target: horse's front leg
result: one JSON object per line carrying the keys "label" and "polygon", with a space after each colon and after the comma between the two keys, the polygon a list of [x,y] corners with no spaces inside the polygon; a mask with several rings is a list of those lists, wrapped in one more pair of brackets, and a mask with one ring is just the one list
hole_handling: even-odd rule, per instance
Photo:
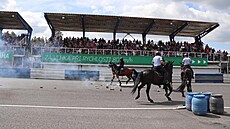
{"label": "horse's front leg", "polygon": [[127,76],[128,80],[126,82],[126,86],[128,83],[131,79],[132,78]]}
{"label": "horse's front leg", "polygon": [[189,82],[187,85],[187,90],[188,92],[192,92],[191,83],[190,79]]}
{"label": "horse's front leg", "polygon": [[111,86],[113,81],[115,77],[114,74],[111,80],[111,84],[110,84]]}
{"label": "horse's front leg", "polygon": [[148,100],[152,103],[154,103],[154,102],[150,97],[149,92],[151,87],[151,83],[148,83],[147,85],[146,92]]}
{"label": "horse's front leg", "polygon": [[140,97],[140,93],[141,89],[145,86],[144,85],[142,82],[141,84],[138,88],[138,93],[135,99],[141,98]]}
{"label": "horse's front leg", "polygon": [[[171,85],[172,84],[170,84],[164,85],[165,89],[164,87],[165,91],[165,95],[169,102],[170,100],[171,102],[171,98],[169,97],[171,93],[171,91],[173,89],[170,89]],[[170,90],[169,93],[168,94],[168,90]]]}
{"label": "horse's front leg", "polygon": [[120,91],[122,91],[121,84],[121,80],[119,79],[119,75],[117,75],[117,78],[119,83]]}

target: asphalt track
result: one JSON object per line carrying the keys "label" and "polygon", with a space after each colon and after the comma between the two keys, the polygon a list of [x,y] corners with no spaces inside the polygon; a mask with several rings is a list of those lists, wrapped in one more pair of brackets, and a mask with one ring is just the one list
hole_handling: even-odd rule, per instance
{"label": "asphalt track", "polygon": [[[188,129],[230,129],[230,84],[216,83],[193,83],[193,91],[218,93],[223,94],[225,109],[225,113],[220,115],[209,113],[205,116],[198,116],[193,114],[192,112],[182,108],[185,102],[185,98],[183,98],[179,92],[173,92],[171,95],[172,101],[169,102],[164,95],[164,90],[152,85],[150,94],[152,99],[154,100],[154,103],[149,103],[146,98],[145,88],[142,89],[140,100],[134,100],[136,94],[133,95],[130,93],[132,89],[131,86],[122,87],[122,92],[120,92],[116,84],[107,88],[108,82],[75,81],[61,80],[22,79],[18,79],[0,78],[0,129],[122,129]],[[180,85],[176,83],[172,86],[176,88]]]}

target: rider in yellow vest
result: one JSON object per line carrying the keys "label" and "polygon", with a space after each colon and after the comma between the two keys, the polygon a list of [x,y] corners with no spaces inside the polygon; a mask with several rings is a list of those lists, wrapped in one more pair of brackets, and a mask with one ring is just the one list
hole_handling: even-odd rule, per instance
{"label": "rider in yellow vest", "polygon": [[156,52],[156,57],[155,55],[152,61],[152,64],[154,69],[159,72],[163,72],[163,84],[169,84],[168,77],[168,72],[161,66],[164,65],[164,61],[163,58],[162,58],[160,53],[158,52]]}

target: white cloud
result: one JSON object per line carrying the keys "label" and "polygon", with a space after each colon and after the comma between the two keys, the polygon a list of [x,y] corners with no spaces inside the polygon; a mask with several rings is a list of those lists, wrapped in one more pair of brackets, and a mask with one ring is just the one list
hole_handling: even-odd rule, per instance
{"label": "white cloud", "polygon": [[1,0],[0,4],[0,8],[1,10],[5,10],[10,11],[15,9],[16,4],[16,0]]}

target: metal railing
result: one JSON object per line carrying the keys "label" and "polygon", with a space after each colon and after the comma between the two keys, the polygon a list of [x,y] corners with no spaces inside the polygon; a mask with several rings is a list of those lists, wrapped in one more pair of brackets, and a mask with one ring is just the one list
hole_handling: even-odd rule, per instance
{"label": "metal railing", "polygon": [[[118,55],[135,56],[154,56],[156,52],[154,49],[154,51],[144,50],[128,50],[110,49],[103,49],[85,48],[74,48],[56,47],[35,47],[31,48],[31,54],[34,55],[40,55],[45,52],[46,53],[63,53],[82,54],[92,54],[111,55]],[[192,52],[188,52],[170,51],[161,51],[162,56],[171,57],[181,57],[184,55],[182,54],[188,53],[190,57],[205,58],[209,59],[207,60],[210,61],[221,61],[225,60],[224,55],[221,53],[208,53]],[[226,59],[227,61],[227,58]]]}
{"label": "metal railing", "polygon": [[[17,46],[6,46],[2,47],[1,45],[0,50],[2,52],[12,52],[13,54],[13,60],[7,61],[9,60],[1,60],[0,63],[0,67],[34,67],[38,68],[41,67],[41,54],[44,53],[61,53],[82,54],[89,54],[108,55],[116,55],[137,56],[154,56],[156,52],[157,51],[139,50],[129,50],[109,49],[103,49],[83,48],[74,48],[54,47],[32,47],[30,50],[25,47]],[[225,58],[223,53],[209,53],[191,52],[187,52],[167,51],[161,51],[161,55],[168,57],[182,57],[184,53],[188,53],[191,57],[203,58],[207,58],[209,62],[220,63],[220,67],[223,72],[221,73],[226,73],[223,71],[228,71],[229,67],[229,60],[227,56]],[[227,67],[223,66],[227,64]]]}

